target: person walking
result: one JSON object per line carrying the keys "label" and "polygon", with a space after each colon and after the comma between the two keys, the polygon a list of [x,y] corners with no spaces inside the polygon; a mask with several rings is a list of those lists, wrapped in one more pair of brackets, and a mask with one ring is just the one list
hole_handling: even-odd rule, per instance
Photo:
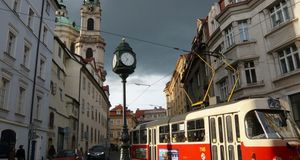
{"label": "person walking", "polygon": [[18,150],[17,151],[15,156],[17,159],[18,160],[25,160],[25,150],[23,149],[23,145],[20,145]]}
{"label": "person walking", "polygon": [[48,151],[48,159],[51,160],[55,157],[54,156],[56,153],[55,149],[53,145],[51,145]]}

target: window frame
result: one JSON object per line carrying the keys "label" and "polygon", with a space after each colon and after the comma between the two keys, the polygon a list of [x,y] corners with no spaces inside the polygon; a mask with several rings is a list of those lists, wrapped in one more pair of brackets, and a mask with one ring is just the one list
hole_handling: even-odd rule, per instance
{"label": "window frame", "polygon": [[[255,61],[253,60],[248,60],[250,61],[245,61],[244,63],[244,67],[245,73],[246,83],[249,84],[257,83],[257,77],[256,70]],[[248,77],[247,75],[249,75],[249,79]],[[252,65],[253,63],[253,67]]]}
{"label": "window frame", "polygon": [[289,21],[291,18],[288,5],[288,1],[284,0],[281,0],[281,1],[277,3],[271,7],[269,9],[270,13],[270,17],[272,28],[276,27],[285,22]]}
{"label": "window frame", "polygon": [[[300,69],[300,57],[297,46],[296,47],[295,43],[284,48],[278,52],[278,56],[280,68],[282,74],[286,74],[294,71],[298,69]],[[290,68],[293,67],[293,69]]]}

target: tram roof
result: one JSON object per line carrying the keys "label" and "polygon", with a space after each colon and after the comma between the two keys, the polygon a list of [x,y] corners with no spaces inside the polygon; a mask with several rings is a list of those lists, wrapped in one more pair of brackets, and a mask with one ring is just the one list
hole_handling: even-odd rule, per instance
{"label": "tram roof", "polygon": [[[228,106],[233,107],[235,107],[230,105],[233,104],[241,102],[246,100],[255,101],[266,99],[267,98],[255,98],[253,99],[246,99],[235,101],[223,103],[218,104],[209,106],[198,110],[196,111],[191,111],[180,115],[170,116],[159,119],[141,124],[137,126],[134,130],[143,129],[154,126],[161,126],[166,125],[171,123],[176,122],[184,121],[187,117],[187,116],[191,116],[195,114],[199,114],[199,111],[203,113],[205,112],[202,111],[212,110],[210,109],[215,109],[221,106],[225,107],[220,110],[222,113],[222,109],[224,112],[229,109],[227,108]],[[237,106],[234,108],[238,110],[241,106]],[[210,113],[205,113],[207,114],[212,114]]]}

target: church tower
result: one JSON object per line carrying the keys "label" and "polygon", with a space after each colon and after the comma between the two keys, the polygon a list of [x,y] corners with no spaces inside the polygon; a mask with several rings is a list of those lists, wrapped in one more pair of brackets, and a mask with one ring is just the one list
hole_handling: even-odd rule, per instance
{"label": "church tower", "polygon": [[101,13],[101,9],[99,0],[84,0],[80,10],[81,16],[81,23],[80,34],[76,41],[76,46],[75,44],[76,49],[76,53],[81,55],[87,62],[95,61],[97,71],[101,72],[104,71],[104,51],[105,43],[100,33]]}

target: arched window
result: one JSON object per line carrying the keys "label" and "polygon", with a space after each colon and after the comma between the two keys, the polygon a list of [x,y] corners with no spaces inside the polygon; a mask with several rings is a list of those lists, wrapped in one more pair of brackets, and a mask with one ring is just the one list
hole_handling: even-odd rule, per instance
{"label": "arched window", "polygon": [[14,131],[10,129],[6,129],[1,132],[0,144],[4,144],[12,146],[14,146],[16,142],[16,135],[15,131]]}
{"label": "arched window", "polygon": [[91,18],[89,18],[87,22],[87,30],[94,30],[94,20]]}
{"label": "arched window", "polygon": [[93,50],[90,48],[88,48],[86,52],[86,58],[90,58],[93,57]]}
{"label": "arched window", "polygon": [[53,128],[54,126],[54,114],[55,113],[51,112],[49,118],[49,128]]}
{"label": "arched window", "polygon": [[75,43],[73,41],[70,46],[70,51],[73,53],[75,53]]}

